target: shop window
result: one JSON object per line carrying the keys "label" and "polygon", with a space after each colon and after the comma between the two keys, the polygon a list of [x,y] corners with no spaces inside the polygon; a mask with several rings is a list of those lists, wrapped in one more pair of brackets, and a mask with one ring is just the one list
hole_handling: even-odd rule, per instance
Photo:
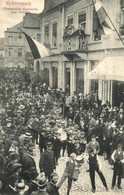
{"label": "shop window", "polygon": [[54,23],[52,27],[52,46],[55,47],[57,46],[57,23]]}
{"label": "shop window", "polygon": [[76,91],[79,93],[83,93],[84,91],[84,69],[82,68],[76,68]]}
{"label": "shop window", "polygon": [[52,80],[53,86],[51,87],[56,88],[58,87],[58,68],[57,67],[53,67],[52,70],[52,76],[53,74]]}

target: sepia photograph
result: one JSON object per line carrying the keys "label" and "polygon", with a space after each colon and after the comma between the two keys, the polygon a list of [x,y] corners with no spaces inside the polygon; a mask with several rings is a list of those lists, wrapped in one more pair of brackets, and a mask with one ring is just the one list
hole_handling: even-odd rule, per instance
{"label": "sepia photograph", "polygon": [[99,195],[122,195],[124,192],[124,0],[0,0],[0,195],[90,195],[94,194]]}

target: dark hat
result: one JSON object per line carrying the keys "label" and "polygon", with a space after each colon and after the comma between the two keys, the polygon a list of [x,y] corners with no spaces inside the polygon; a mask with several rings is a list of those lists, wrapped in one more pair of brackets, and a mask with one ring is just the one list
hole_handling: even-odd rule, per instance
{"label": "dark hat", "polygon": [[29,143],[29,150],[33,151],[31,150],[35,149],[35,143]]}
{"label": "dark hat", "polygon": [[9,184],[11,184],[11,185],[15,183],[15,181],[19,180],[18,179],[18,176],[14,174],[8,177]]}
{"label": "dark hat", "polygon": [[46,146],[50,147],[49,146],[51,147],[52,146],[52,142],[48,141],[50,142],[47,142]]}
{"label": "dark hat", "polygon": [[19,163],[15,163],[13,166],[13,170],[11,171],[15,172],[20,168],[22,168],[22,165]]}
{"label": "dark hat", "polygon": [[93,134],[92,133],[91,138],[96,138],[96,136],[97,135]]}
{"label": "dark hat", "polygon": [[117,147],[123,147],[123,144],[122,143],[118,143]]}
{"label": "dark hat", "polygon": [[58,178],[58,174],[56,172],[52,172],[54,173],[51,173],[50,177],[51,181],[54,177],[56,177]]}

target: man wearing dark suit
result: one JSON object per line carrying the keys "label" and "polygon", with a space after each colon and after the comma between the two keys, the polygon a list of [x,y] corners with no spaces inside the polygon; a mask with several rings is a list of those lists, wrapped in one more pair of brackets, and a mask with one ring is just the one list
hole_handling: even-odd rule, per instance
{"label": "man wearing dark suit", "polygon": [[58,188],[57,189],[56,184],[58,180],[58,175],[56,173],[52,173],[50,176],[50,180],[47,184],[46,190],[49,195],[59,195]]}
{"label": "man wearing dark suit", "polygon": [[27,176],[28,173],[30,177],[30,179],[35,179],[38,175],[36,167],[36,164],[33,157],[32,152],[33,154],[33,149],[30,147],[28,152],[25,152],[23,155],[22,160],[21,164],[22,163],[23,168],[22,172],[23,170],[23,175],[24,177]]}
{"label": "man wearing dark suit", "polygon": [[96,189],[95,180],[95,171],[96,171],[100,178],[102,182],[104,187],[105,187],[106,191],[108,191],[108,187],[106,181],[106,180],[101,170],[101,169],[98,156],[93,148],[91,150],[90,148],[89,159],[89,168],[90,178],[92,187],[92,191],[94,194]]}
{"label": "man wearing dark suit", "polygon": [[52,149],[52,143],[50,142],[48,142],[46,146],[46,150],[41,154],[41,157],[39,163],[40,172],[44,172],[46,177],[49,179],[50,182],[50,178],[51,172],[52,174],[55,168],[55,157],[54,153]]}

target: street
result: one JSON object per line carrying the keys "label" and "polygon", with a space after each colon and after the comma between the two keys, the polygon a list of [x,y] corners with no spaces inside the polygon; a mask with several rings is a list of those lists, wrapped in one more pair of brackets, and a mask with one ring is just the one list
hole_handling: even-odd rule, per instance
{"label": "street", "polygon": [[[99,177],[96,172],[96,190],[95,194],[98,195],[106,195],[107,193],[109,194],[114,195],[121,194],[119,195],[123,194],[124,184],[124,180],[122,180],[122,190],[116,188],[113,190],[111,190],[111,186],[113,171],[107,160],[104,160],[104,157],[100,156],[100,160],[102,163],[102,171],[106,179],[109,189],[109,191],[107,192],[106,191],[104,187],[101,182],[100,178]],[[88,171],[88,165],[86,162],[82,165],[81,170],[81,171],[79,175],[78,181],[74,182],[73,181],[71,192],[70,190],[70,195],[88,195],[93,194],[91,191],[91,185],[90,181],[89,172],[86,172],[87,169]],[[61,157],[58,162],[58,167],[57,165],[56,172],[58,173],[59,179],[60,179],[63,173],[67,159],[68,159],[67,155],[65,153],[65,157]],[[67,179],[59,190],[60,194],[61,195],[66,195],[67,191]],[[38,145],[36,145],[35,154],[36,155],[35,158],[37,165],[38,168],[39,160],[39,156],[40,156],[39,152]]]}

